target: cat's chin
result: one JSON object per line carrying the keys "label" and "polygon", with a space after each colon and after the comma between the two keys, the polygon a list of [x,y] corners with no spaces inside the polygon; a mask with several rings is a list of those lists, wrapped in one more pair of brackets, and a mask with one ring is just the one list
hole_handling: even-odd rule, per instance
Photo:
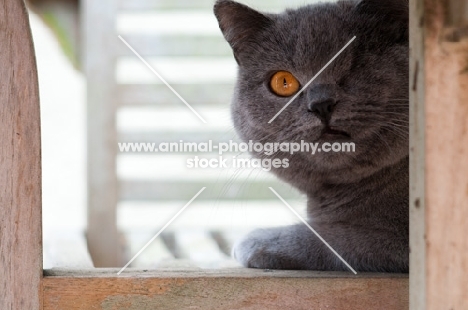
{"label": "cat's chin", "polygon": [[327,142],[346,141],[351,141],[351,135],[348,133],[344,131],[337,129],[333,127],[325,126],[327,127],[324,127],[318,139],[319,142]]}
{"label": "cat's chin", "polygon": [[337,134],[324,133],[318,138],[318,142],[327,142],[348,141],[352,141],[351,137],[349,135]]}

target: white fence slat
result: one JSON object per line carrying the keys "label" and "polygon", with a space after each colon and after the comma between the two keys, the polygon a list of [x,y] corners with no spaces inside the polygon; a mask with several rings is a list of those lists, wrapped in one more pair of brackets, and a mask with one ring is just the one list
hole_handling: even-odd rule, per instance
{"label": "white fence slat", "polygon": [[[170,261],[174,259],[174,256],[166,246],[163,241],[159,236],[149,244],[147,248],[133,261],[131,267],[138,268],[154,268],[158,264],[165,261]],[[145,230],[134,230],[126,232],[126,240],[128,240],[129,248],[129,257],[132,257],[138,253],[148,242],[153,237],[155,233],[151,231]]]}
{"label": "white fence slat", "polygon": [[[165,85],[157,84],[120,84],[116,90],[116,101],[119,106],[128,106],[132,105],[137,106],[141,105],[164,106],[179,106],[181,103],[180,99]],[[234,90],[233,84],[217,84],[215,88],[212,84],[201,85],[179,84],[172,84],[171,86],[186,100],[193,106],[206,105],[216,105],[229,104]]]}
{"label": "white fence slat", "polygon": [[122,241],[119,236],[116,225],[116,207],[118,199],[116,171],[115,172],[116,151],[114,146],[116,142],[114,93],[115,86],[114,79],[114,72],[115,56],[112,52],[118,42],[114,29],[114,22],[116,9],[114,0],[84,0],[82,4],[83,20],[82,20],[84,39],[83,62],[87,80],[87,105],[88,133],[87,137],[88,163],[88,222],[87,235],[89,249],[96,267],[119,267],[125,264]]}
{"label": "white fence slat", "polygon": [[[166,36],[148,35],[139,35],[133,34],[131,35],[124,35],[125,39],[142,57],[153,56],[209,56],[213,57],[226,56],[231,56],[232,54],[231,50],[226,42],[219,36],[194,35],[176,36],[164,35]],[[134,56],[133,52],[125,45],[121,43],[116,52],[118,56]]]}

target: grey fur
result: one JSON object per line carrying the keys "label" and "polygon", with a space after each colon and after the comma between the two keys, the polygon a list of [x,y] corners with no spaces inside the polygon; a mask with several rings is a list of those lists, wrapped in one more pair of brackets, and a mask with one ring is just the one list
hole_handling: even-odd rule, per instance
{"label": "grey fur", "polygon": [[[408,0],[381,0],[343,1],[310,5],[278,14],[262,14],[234,1],[220,0],[215,3],[214,11],[226,39],[232,47],[239,66],[237,84],[232,105],[232,116],[236,130],[242,139],[263,142],[287,142],[305,140],[310,142],[339,141],[353,141],[356,145],[356,153],[318,153],[313,156],[304,153],[273,155],[289,159],[290,167],[272,170],[275,174],[308,195],[307,212],[309,224],[357,271],[408,272],[409,249],[408,242],[408,10]],[[235,257],[246,267],[279,269],[346,270],[345,266],[302,223],[294,226],[256,230],[236,245],[233,251]],[[278,70],[290,71],[303,86],[339,50],[354,36],[358,38],[271,124],[267,123],[290,99],[274,95],[268,85],[271,75]],[[331,87],[336,104],[328,125],[350,136],[323,136],[324,124],[315,114],[308,111],[308,101],[320,92]],[[258,157],[269,157],[264,154],[252,154]]]}

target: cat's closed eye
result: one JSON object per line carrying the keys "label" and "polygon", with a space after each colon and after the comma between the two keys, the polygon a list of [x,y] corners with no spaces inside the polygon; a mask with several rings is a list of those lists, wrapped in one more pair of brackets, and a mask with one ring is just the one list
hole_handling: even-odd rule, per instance
{"label": "cat's closed eye", "polygon": [[299,90],[300,86],[299,82],[290,72],[284,71],[278,71],[271,77],[270,84],[270,88],[273,93],[279,96],[284,97],[288,97],[294,95]]}

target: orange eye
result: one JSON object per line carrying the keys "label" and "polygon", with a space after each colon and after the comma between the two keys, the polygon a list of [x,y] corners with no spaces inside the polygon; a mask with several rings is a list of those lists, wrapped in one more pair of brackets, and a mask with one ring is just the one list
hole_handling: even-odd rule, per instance
{"label": "orange eye", "polygon": [[278,96],[287,97],[291,96],[296,93],[299,89],[299,83],[297,79],[289,72],[285,71],[280,71],[275,73],[272,77],[270,82],[270,86],[273,92]]}

